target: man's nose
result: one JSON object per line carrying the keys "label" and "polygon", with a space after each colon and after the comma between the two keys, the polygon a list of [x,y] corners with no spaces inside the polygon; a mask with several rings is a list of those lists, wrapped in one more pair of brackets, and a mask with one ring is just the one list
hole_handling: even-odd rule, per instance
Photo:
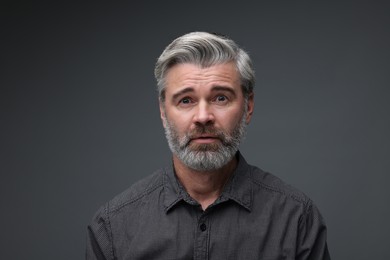
{"label": "man's nose", "polygon": [[213,123],[215,119],[213,114],[212,109],[208,103],[203,101],[200,101],[198,105],[193,119],[195,124],[201,124],[205,125],[208,124]]}

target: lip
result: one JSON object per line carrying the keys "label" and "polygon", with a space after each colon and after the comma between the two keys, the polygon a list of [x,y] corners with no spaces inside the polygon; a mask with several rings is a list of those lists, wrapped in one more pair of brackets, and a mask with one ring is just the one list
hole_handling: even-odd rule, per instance
{"label": "lip", "polygon": [[204,144],[211,143],[216,142],[214,141],[220,140],[215,136],[197,136],[199,137],[192,138],[191,141],[198,143]]}

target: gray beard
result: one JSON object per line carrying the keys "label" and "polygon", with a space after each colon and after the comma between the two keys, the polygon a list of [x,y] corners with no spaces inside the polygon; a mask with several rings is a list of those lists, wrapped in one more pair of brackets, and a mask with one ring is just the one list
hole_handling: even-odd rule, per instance
{"label": "gray beard", "polygon": [[[197,125],[195,129],[181,137],[177,133],[176,128],[172,123],[167,120],[166,115],[163,119],[165,126],[165,133],[170,149],[178,158],[182,162],[188,167],[197,171],[210,171],[219,169],[226,165],[231,160],[238,150],[241,142],[245,136],[246,130],[246,111],[244,111],[242,118],[233,130],[232,133],[227,133],[221,130],[217,130],[211,125]],[[213,136],[217,136],[220,141],[216,144],[201,144],[195,145],[191,144],[191,139],[195,136],[202,134],[212,134]]]}

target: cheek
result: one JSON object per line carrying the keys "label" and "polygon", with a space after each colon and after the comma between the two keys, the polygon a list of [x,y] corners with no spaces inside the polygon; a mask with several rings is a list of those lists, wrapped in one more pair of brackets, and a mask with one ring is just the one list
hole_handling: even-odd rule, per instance
{"label": "cheek", "polygon": [[177,113],[174,115],[174,119],[177,123],[177,125],[180,125],[178,126],[189,124],[191,121],[191,115],[190,117],[189,113],[185,113],[181,112],[182,113]]}
{"label": "cheek", "polygon": [[186,117],[183,113],[178,114],[178,113],[174,114],[167,115],[167,119],[175,128],[179,133],[182,133],[186,131],[190,128],[191,124],[191,120],[187,118]]}
{"label": "cheek", "polygon": [[232,111],[229,113],[222,113],[217,117],[219,118],[218,122],[221,127],[225,129],[231,130],[235,128],[241,121],[243,113],[241,112],[243,111]]}

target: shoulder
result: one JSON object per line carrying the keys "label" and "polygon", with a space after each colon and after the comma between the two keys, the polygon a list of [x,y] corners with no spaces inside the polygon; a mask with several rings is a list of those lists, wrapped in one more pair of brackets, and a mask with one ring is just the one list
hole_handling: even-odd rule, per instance
{"label": "shoulder", "polygon": [[255,187],[272,196],[292,201],[305,207],[311,207],[312,201],[305,193],[298,189],[290,185],[279,178],[278,177],[255,166],[250,166],[251,179]]}
{"label": "shoulder", "polygon": [[138,181],[125,190],[114,197],[99,207],[99,208],[95,213],[90,224],[90,230],[106,230],[106,228],[111,229],[115,220],[120,220],[124,218],[128,218],[131,214],[136,214],[140,207],[144,205],[146,201],[150,201],[154,199],[159,190],[163,188],[163,182],[165,171],[164,167],[156,171],[150,175]]}
{"label": "shoulder", "polygon": [[105,213],[110,215],[120,210],[125,207],[130,207],[151,194],[157,190],[163,187],[163,178],[164,170],[163,168],[156,171],[150,175],[138,181],[122,192],[117,195],[102,206],[104,209]]}

